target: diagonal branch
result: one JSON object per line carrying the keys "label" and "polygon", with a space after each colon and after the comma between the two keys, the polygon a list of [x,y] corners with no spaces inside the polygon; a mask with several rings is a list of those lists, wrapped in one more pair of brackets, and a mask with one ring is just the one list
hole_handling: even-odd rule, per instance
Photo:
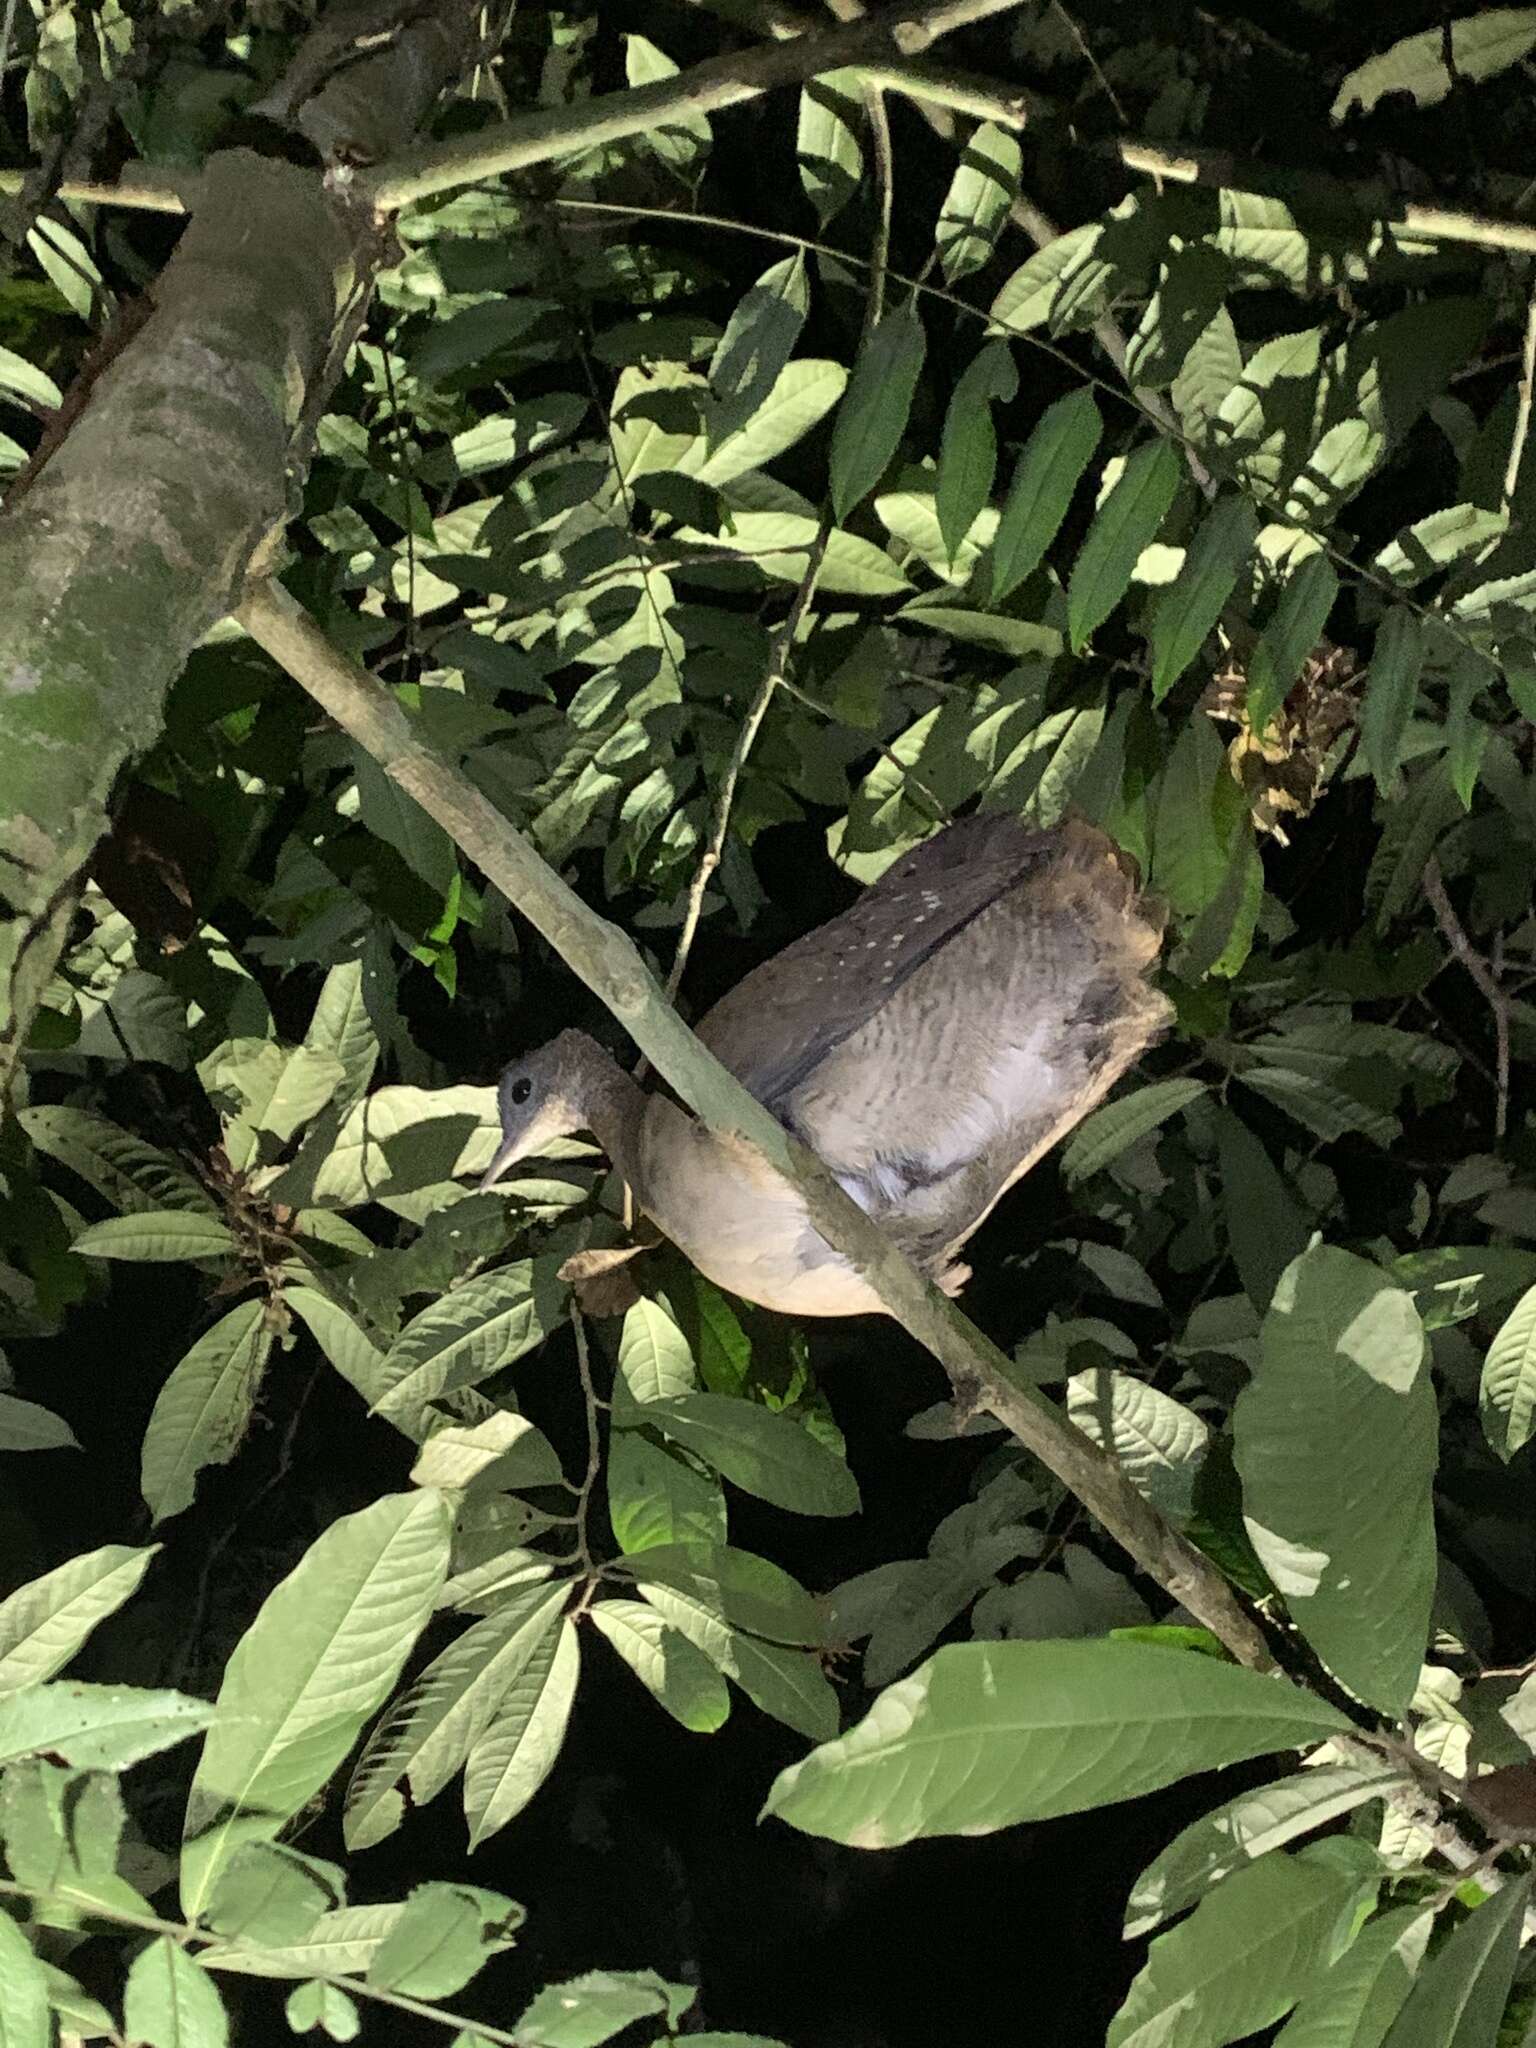
{"label": "diagonal branch", "polygon": [[1116,1464],[1069,1422],[1039,1390],[1019,1379],[1009,1359],[921,1274],[848,1196],[824,1166],[739,1085],[675,1014],[629,937],[589,908],[456,766],[423,741],[394,697],[357,665],[336,651],[298,603],[277,584],[252,589],[237,616],[246,629],[452,838],[521,911],[622,1024],[648,1059],[710,1129],[753,1145],[801,1194],[816,1228],[851,1262],[901,1325],[924,1347],[1075,1494],[1143,1569],[1215,1634],[1241,1663],[1264,1671],[1275,1668],[1261,1631],[1240,1606],[1222,1575],[1129,1485]]}

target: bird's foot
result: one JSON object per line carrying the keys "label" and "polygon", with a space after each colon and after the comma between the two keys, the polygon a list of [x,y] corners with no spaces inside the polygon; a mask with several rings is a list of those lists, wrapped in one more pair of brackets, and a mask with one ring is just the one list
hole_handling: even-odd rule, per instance
{"label": "bird's foot", "polygon": [[957,1298],[972,1276],[972,1270],[968,1265],[956,1263],[935,1278],[940,1291],[952,1299]]}

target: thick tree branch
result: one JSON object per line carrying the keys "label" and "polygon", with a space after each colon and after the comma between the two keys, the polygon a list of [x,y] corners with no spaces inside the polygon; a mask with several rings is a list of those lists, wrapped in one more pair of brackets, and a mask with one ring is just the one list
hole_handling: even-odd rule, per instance
{"label": "thick tree branch", "polygon": [[586,905],[458,769],[421,739],[394,696],[332,646],[295,600],[277,584],[253,589],[237,615],[249,633],[439,824],[538,930],[627,1030],[646,1057],[710,1129],[755,1146],[801,1193],[816,1226],[854,1265],[900,1324],[994,1415],[1086,1505],[1142,1569],[1215,1634],[1239,1661],[1257,1670],[1274,1668],[1263,1634],[1240,1606],[1221,1574],[1130,1486],[1116,1465],[1033,1386],[1020,1380],[1008,1358],[939,1293],[865,1215],[815,1157],[746,1092],[675,1014],[629,938]]}
{"label": "thick tree branch", "polygon": [[[92,386],[82,412],[0,521],[0,906],[0,1100],[64,943],[79,876],[107,822],[107,802],[120,769],[158,737],[165,693],[203,633],[229,609],[261,544],[285,521],[299,431],[342,362],[332,343],[388,253],[388,238],[338,179],[233,149],[213,157],[200,179],[195,217],[150,294],[153,312]],[[370,135],[402,141],[456,67],[452,25],[467,49],[477,0],[437,0],[425,16],[416,0],[401,0],[401,33],[344,72],[348,94],[378,94]],[[342,105],[326,85],[313,101],[339,119]]]}

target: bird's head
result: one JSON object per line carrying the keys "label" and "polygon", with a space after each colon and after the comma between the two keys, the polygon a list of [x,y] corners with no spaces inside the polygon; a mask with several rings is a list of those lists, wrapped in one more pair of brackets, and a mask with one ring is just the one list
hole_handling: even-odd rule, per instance
{"label": "bird's head", "polygon": [[511,1167],[555,1141],[587,1128],[580,1059],[581,1033],[566,1032],[542,1047],[509,1063],[499,1078],[497,1094],[502,1137],[494,1157],[477,1186],[488,1189]]}

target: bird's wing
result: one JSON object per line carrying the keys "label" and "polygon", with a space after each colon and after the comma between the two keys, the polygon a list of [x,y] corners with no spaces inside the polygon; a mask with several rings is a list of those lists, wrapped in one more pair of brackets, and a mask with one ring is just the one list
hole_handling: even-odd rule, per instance
{"label": "bird's wing", "polygon": [[834,1049],[862,1028],[939,949],[1035,867],[1061,854],[1065,827],[1033,832],[1003,814],[960,819],[893,864],[848,910],[795,942],[751,973],[710,1010],[697,1033],[752,1094],[770,1108],[779,1108]]}

